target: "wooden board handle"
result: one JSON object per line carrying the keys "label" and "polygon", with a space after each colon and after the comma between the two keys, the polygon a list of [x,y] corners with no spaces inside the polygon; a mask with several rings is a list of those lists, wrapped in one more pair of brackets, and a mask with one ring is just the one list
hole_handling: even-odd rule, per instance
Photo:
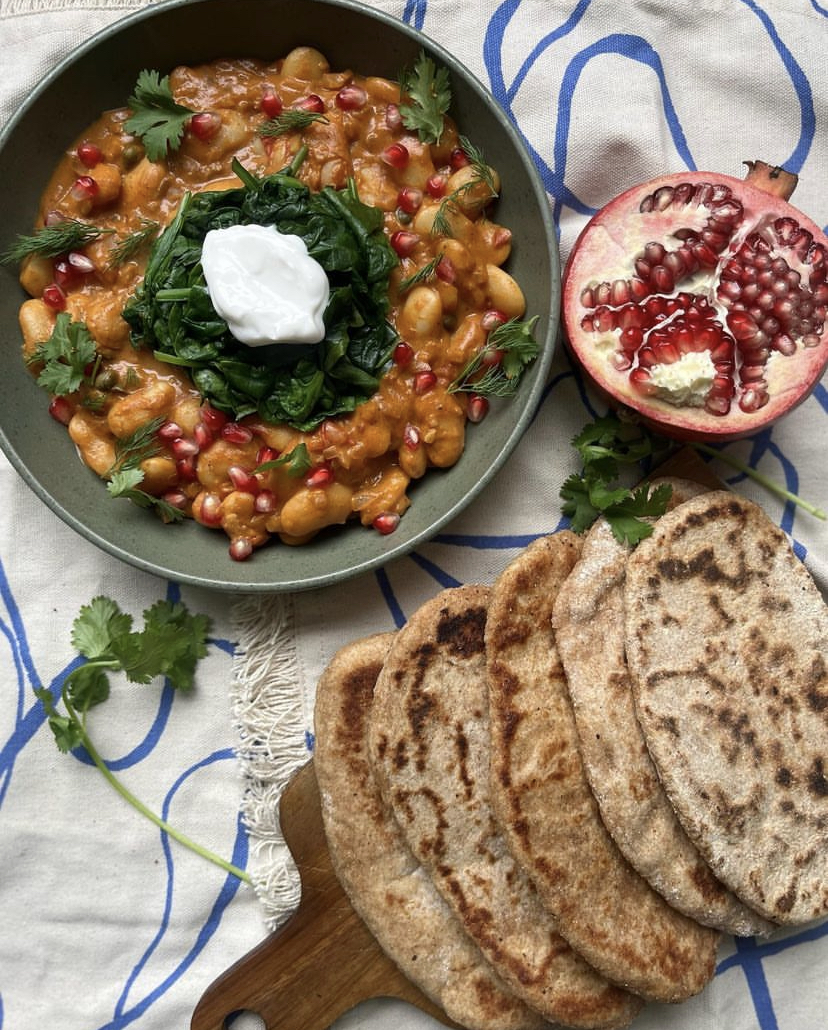
{"label": "wooden board handle", "polygon": [[456,1026],[402,974],[381,949],[344,894],[332,866],[322,825],[319,793],[311,761],[298,772],[284,792],[280,807],[280,819],[285,839],[298,868],[303,886],[299,907],[287,923],[214,981],[203,995],[192,1016],[191,1030],[225,1030],[229,1017],[247,1010],[261,1016],[267,1030],[326,1030],[338,1017],[361,1001],[373,997],[396,997],[411,1002],[445,1025]]}

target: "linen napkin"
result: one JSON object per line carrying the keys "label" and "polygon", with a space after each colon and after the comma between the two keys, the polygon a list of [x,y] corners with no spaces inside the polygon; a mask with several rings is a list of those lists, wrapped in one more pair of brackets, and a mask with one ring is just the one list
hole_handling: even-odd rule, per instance
{"label": "linen napkin", "polygon": [[[313,753],[312,710],[317,677],[338,647],[361,635],[399,626],[422,601],[455,582],[490,582],[525,542],[562,525],[558,491],[567,474],[578,469],[569,439],[602,408],[559,350],[539,413],[509,462],[469,509],[415,554],[341,586],[305,593],[231,599],[157,580],[103,555],[51,516],[1,457],[0,580],[4,683],[0,713],[0,1030],[186,1027],[197,999],[211,980],[286,917],[298,899],[298,883],[278,825],[278,798],[291,773]],[[534,158],[549,194],[564,260],[588,214],[623,188],[666,171],[699,168],[740,175],[743,158],[784,164],[801,175],[794,202],[821,224],[828,222],[825,51],[828,40],[828,9],[815,2],[712,0],[693,4],[559,0],[478,0],[460,9],[454,0],[374,0],[371,4],[423,30],[465,62],[513,118]],[[120,698],[95,724],[101,748],[136,794],[253,875],[253,890],[167,843],[150,824],[144,825],[83,761],[57,753],[31,688],[57,683],[73,661],[67,633],[78,608],[98,592],[112,596],[136,616],[159,596],[179,597],[213,618],[212,643],[193,697],[170,699],[159,689]],[[824,1025],[828,926],[818,925],[758,942],[725,940],[715,981],[700,997],[679,1007],[650,1006],[635,1024],[643,1030],[816,1030]],[[42,74],[92,32],[146,3],[139,0],[0,0],[0,121],[8,118]],[[766,434],[726,450],[824,508],[828,506],[824,449],[828,395],[824,379],[810,400]],[[716,461],[712,469],[735,489],[757,501],[790,533],[824,590],[828,575],[826,526]],[[424,1030],[435,1021],[402,1003],[380,1000],[362,1004],[337,1022],[338,1028]]]}

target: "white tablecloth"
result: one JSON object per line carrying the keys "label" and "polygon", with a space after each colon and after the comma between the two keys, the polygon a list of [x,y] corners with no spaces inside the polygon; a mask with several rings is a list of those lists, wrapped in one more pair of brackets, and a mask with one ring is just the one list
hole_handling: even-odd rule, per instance
{"label": "white tablecloth", "polygon": [[[568,439],[599,409],[560,354],[538,417],[510,461],[471,509],[413,555],[345,586],[291,596],[234,599],[157,580],[101,553],[52,516],[0,456],[0,938],[0,1030],[183,1029],[200,994],[217,975],[256,944],[296,901],[296,883],[279,837],[275,803],[288,774],[311,754],[313,685],[337,646],[362,634],[399,626],[417,605],[446,584],[492,580],[522,542],[560,525],[559,485],[577,463]],[[588,213],[624,187],[662,172],[694,167],[740,175],[742,159],[762,158],[800,173],[795,202],[821,224],[828,222],[828,76],[828,8],[814,0],[698,0],[694,3],[602,0],[477,0],[375,0],[375,5],[423,29],[465,61],[514,117],[536,158],[553,205],[564,259]],[[192,696],[171,698],[160,686],[123,690],[94,719],[101,752],[138,796],[194,838],[251,870],[256,891],[167,841],[123,803],[88,764],[57,752],[33,689],[60,681],[74,656],[68,634],[79,607],[97,594],[110,595],[136,616],[159,597],[177,597],[213,618],[211,645]],[[715,982],[697,999],[673,1009],[650,1007],[636,1024],[643,1030],[822,1030],[828,1001],[828,925],[780,934],[765,942],[724,940]],[[43,73],[95,30],[142,5],[142,0],[0,0],[0,120],[6,120]],[[824,380],[810,400],[771,432],[728,449],[824,508],[828,506],[825,460],[828,396]],[[763,506],[791,535],[824,588],[828,565],[827,524],[783,503],[717,462],[714,471]],[[399,1002],[365,1003],[340,1021],[340,1027],[428,1028],[434,1021]],[[5,360],[17,360],[17,341],[3,338]]]}

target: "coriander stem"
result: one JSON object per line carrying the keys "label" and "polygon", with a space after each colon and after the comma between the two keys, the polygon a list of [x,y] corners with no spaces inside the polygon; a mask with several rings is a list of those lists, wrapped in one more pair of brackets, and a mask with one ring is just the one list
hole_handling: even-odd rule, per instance
{"label": "coriander stem", "polygon": [[703,443],[692,443],[693,447],[700,452],[721,460],[735,469],[741,472],[781,498],[801,507],[810,514],[822,520],[828,519],[826,512],[789,491],[768,477],[747,465],[739,459]]}
{"label": "coriander stem", "polygon": [[78,717],[64,689],[63,694],[64,704],[70,717],[81,729],[82,743],[96,767],[120,796],[159,828],[185,847],[248,884],[252,882],[248,873],[195,842],[179,831],[151,810],[125,787],[117,777],[110,770],[90,740],[84,724]]}

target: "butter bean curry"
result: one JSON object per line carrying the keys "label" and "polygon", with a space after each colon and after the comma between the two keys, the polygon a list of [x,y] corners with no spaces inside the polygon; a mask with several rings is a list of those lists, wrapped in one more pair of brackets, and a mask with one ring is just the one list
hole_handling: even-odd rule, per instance
{"label": "butter bean curry", "polygon": [[[381,533],[392,532],[409,505],[408,486],[432,468],[448,468],[461,459],[467,425],[485,416],[491,394],[509,394],[536,350],[521,288],[503,267],[511,251],[511,232],[487,216],[501,188],[497,173],[442,109],[436,131],[417,120],[417,88],[439,99],[446,82],[422,54],[413,86],[331,69],[323,53],[303,46],[273,63],[239,59],[175,68],[164,81],[176,119],[167,140],[137,130],[134,104],[105,112],[63,156],[42,198],[33,240],[66,230],[81,232],[23,255],[20,280],[29,297],[20,308],[24,358],[51,395],[50,412],[65,425],[84,463],[107,482],[110,493],[130,498],[171,521],[187,517],[228,534],[231,558],[243,560],[274,537],[291,545],[307,543],[322,530],[354,520]],[[235,409],[223,395],[213,397],[191,366],[147,342],[123,314],[141,293],[147,267],[184,202],[279,174],[310,192],[334,191],[374,210],[389,255],[385,282],[387,342],[373,386],[335,414],[273,420],[249,406]],[[320,349],[321,367],[334,362]]]}

